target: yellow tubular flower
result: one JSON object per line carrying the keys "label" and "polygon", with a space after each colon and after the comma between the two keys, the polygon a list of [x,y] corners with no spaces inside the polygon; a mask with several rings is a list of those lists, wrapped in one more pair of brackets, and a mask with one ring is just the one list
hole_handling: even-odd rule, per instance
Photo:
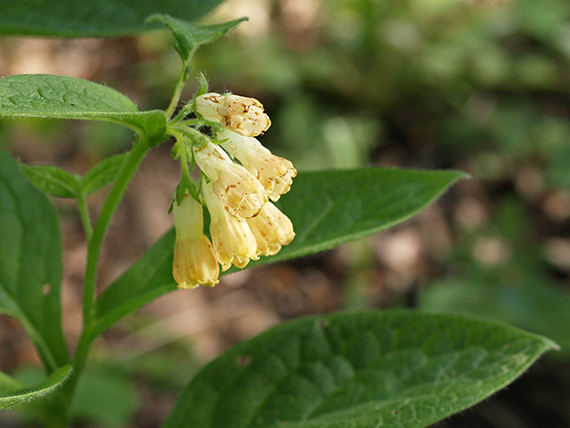
{"label": "yellow tubular flower", "polygon": [[246,220],[257,242],[257,255],[263,255],[268,256],[277,254],[283,245],[289,244],[293,239],[295,235],[292,223],[289,218],[282,213],[277,207],[268,201],[263,207],[258,215],[253,218]]}
{"label": "yellow tubular flower", "polygon": [[232,264],[240,268],[244,268],[248,263],[250,259],[258,260],[256,253],[257,247],[256,240],[249,227],[246,220],[240,217],[230,215],[223,207],[218,197],[214,194],[211,183],[204,183],[202,187],[204,197],[206,201],[211,218],[210,227],[210,232],[214,254],[217,260],[221,264],[223,272],[229,269]]}
{"label": "yellow tubular flower", "polygon": [[271,123],[270,119],[264,112],[263,105],[257,100],[253,98],[231,95],[224,96],[217,93],[209,93],[196,97],[196,111],[207,120],[219,123],[226,128],[244,136],[253,137],[262,134],[270,127]]}
{"label": "yellow tubular flower", "polygon": [[258,214],[261,208],[267,201],[267,196],[264,188],[261,183],[252,176],[243,166],[235,164],[221,148],[209,142],[201,148],[194,147],[195,159],[199,167],[212,182],[212,190],[219,198],[222,204],[228,213],[235,216],[239,216],[243,218],[249,218]]}
{"label": "yellow tubular flower", "polygon": [[292,163],[288,160],[274,155],[255,138],[251,137],[245,137],[228,130],[224,130],[216,135],[220,140],[227,139],[221,146],[240,161],[245,168],[261,182],[272,201],[277,201],[281,195],[289,191],[291,187],[292,179],[298,174]]}
{"label": "yellow tubular flower", "polygon": [[173,275],[179,288],[192,289],[200,285],[213,286],[218,283],[219,267],[213,252],[210,242],[203,232],[203,220],[202,205],[187,194],[179,206],[175,201],[172,208],[176,237],[174,252]]}

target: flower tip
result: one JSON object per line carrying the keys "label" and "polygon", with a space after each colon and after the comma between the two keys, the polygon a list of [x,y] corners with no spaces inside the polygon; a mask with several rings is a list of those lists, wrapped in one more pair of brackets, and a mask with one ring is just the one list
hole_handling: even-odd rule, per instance
{"label": "flower tip", "polygon": [[187,282],[182,282],[177,285],[178,289],[194,289],[200,286],[214,287],[215,285],[219,283],[219,279],[214,281],[208,281],[203,283]]}

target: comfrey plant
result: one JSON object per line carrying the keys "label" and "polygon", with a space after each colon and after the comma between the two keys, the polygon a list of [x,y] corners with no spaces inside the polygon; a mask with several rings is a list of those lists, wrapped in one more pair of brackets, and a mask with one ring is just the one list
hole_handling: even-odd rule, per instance
{"label": "comfrey plant", "polygon": [[[194,98],[181,106],[180,99],[195,49],[233,30],[242,20],[201,27],[189,23],[217,5],[216,1],[147,2],[69,1],[50,2],[22,15],[21,2],[4,2],[0,26],[3,33],[75,37],[124,35],[146,31],[145,21],[152,25],[165,24],[174,34],[175,46],[182,59],[182,69],[167,110],[140,111],[130,99],[108,87],[76,78],[48,75],[19,75],[0,78],[0,115],[6,117],[37,117],[110,121],[130,128],[137,134],[130,151],[104,160],[81,177],[54,166],[25,166],[0,150],[0,312],[19,321],[28,333],[41,360],[46,377],[35,386],[25,388],[16,377],[0,372],[0,408],[31,413],[49,428],[69,426],[78,382],[84,374],[93,341],[125,316],[162,295],[180,288],[215,285],[223,272],[269,261],[285,260],[326,250],[376,233],[412,217],[465,175],[455,171],[422,171],[375,168],[305,173],[296,171],[292,163],[269,152],[256,138],[269,129],[270,121],[257,99],[211,92],[203,76]],[[544,352],[557,346],[548,339],[507,326],[477,319],[406,311],[367,311],[314,316],[286,322],[232,348],[200,370],[183,391],[162,428],[325,427],[424,427],[469,407],[513,381]],[[175,229],[165,234],[139,260],[101,293],[96,293],[99,256],[110,221],[135,172],[149,150],[174,137],[173,156],[181,161],[181,181],[173,193],[172,211]],[[76,199],[89,249],[83,283],[83,323],[79,343],[70,351],[62,327],[60,287],[62,275],[61,240],[56,210],[47,195]],[[85,199],[104,186],[111,186],[96,221],[92,223]]]}

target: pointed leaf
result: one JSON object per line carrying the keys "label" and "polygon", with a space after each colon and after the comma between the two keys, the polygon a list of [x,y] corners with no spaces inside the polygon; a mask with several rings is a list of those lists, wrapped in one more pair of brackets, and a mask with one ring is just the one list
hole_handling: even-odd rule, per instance
{"label": "pointed leaf", "polygon": [[188,62],[193,52],[201,45],[210,43],[234,30],[240,23],[248,19],[246,17],[219,24],[209,25],[197,25],[177,19],[167,15],[156,14],[151,16],[147,19],[147,23],[159,22],[169,27],[175,38],[175,47],[182,59],[184,63]]}
{"label": "pointed leaf", "polygon": [[68,363],[67,348],[63,337],[61,321],[60,288],[62,272],[62,246],[58,220],[56,211],[46,195],[31,185],[18,163],[5,152],[0,149],[0,314],[10,315],[20,321],[33,341],[46,367],[49,371]]}
{"label": "pointed leaf", "polygon": [[537,333],[547,335],[556,341],[561,347],[562,352],[555,355],[566,359],[570,351],[570,299],[565,288],[547,278],[537,277],[526,274],[522,280],[516,280],[511,283],[501,281],[481,280],[476,278],[462,279],[450,279],[432,284],[422,290],[420,302],[422,308],[432,311],[442,311],[460,314],[481,316],[510,324]]}
{"label": "pointed leaf", "polygon": [[56,389],[64,383],[71,372],[71,365],[66,365],[53,372],[42,384],[35,388],[27,389],[16,391],[6,395],[0,396],[0,409],[8,409],[12,407],[24,404],[32,400],[45,396]]}
{"label": "pointed leaf", "polygon": [[281,198],[278,205],[292,221],[295,228],[296,235],[292,243],[285,247],[275,256],[260,259],[259,263],[271,262],[295,258],[327,250],[347,242],[354,241],[379,232],[411,218],[434,201],[456,181],[468,177],[465,173],[457,171],[429,171],[381,168],[311,172],[298,175],[294,180],[292,190]]}
{"label": "pointed leaf", "polygon": [[158,110],[140,112],[132,101],[113,89],[83,79],[61,76],[36,74],[34,75],[17,75],[0,78],[0,117],[6,116],[34,117],[72,119],[100,120],[118,123],[149,135],[162,134],[156,137],[162,137],[167,122],[163,112]]}
{"label": "pointed leaf", "polygon": [[28,179],[42,191],[53,196],[64,198],[76,198],[79,191],[79,182],[78,178],[66,171],[58,167],[45,165],[31,166],[21,164],[22,167]]}
{"label": "pointed leaf", "polygon": [[89,195],[113,182],[117,177],[120,172],[123,165],[128,154],[124,153],[118,155],[112,156],[100,162],[96,165],[83,176],[80,183],[81,189],[85,196]]}
{"label": "pointed leaf", "polygon": [[164,294],[176,290],[176,285],[172,277],[173,249],[175,234],[173,228],[160,239],[128,270],[111,285],[101,293],[96,302],[96,323],[95,330],[97,334],[101,334],[123,317]]}
{"label": "pointed leaf", "polygon": [[72,37],[101,37],[130,35],[147,31],[155,27],[145,25],[145,19],[149,16],[156,13],[165,14],[189,21],[193,21],[199,19],[222,2],[222,0],[189,0],[165,1],[117,0],[113,1],[99,0],[52,0],[47,2],[28,0],[0,0],[0,34],[41,35]]}
{"label": "pointed leaf", "polygon": [[282,324],[232,348],[200,371],[183,392],[163,428],[256,428],[285,426],[295,428],[416,428],[425,427],[473,405],[510,383],[523,372],[545,351],[556,348],[555,344],[547,339],[507,326],[470,318],[399,311],[344,313],[294,320]]}
{"label": "pointed leaf", "polygon": [[[347,242],[369,236],[408,219],[435,200],[451,185],[466,174],[455,171],[422,171],[395,169],[374,168],[353,170],[300,173],[295,179],[291,192],[280,199],[280,206],[293,222],[297,234],[292,243],[285,247],[275,256],[262,258],[250,265],[294,258],[326,250]],[[97,300],[96,309],[99,320],[98,331],[104,331],[119,319],[161,295],[176,289],[172,274],[173,250],[175,235],[172,229],[153,246],[143,258],[103,292]]]}

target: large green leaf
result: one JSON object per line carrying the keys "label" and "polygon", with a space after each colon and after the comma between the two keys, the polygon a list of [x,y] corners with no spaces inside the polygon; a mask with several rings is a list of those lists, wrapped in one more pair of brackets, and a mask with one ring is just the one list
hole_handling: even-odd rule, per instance
{"label": "large green leaf", "polygon": [[398,311],[345,313],[294,320],[280,325],[234,347],[201,370],[183,392],[163,428],[255,428],[285,426],[295,428],[415,428],[424,427],[475,404],[510,383],[531,365],[544,352],[557,346],[549,340],[508,326],[469,318]]}
{"label": "large green leaf", "polygon": [[[282,209],[292,220],[297,235],[291,244],[284,248],[275,256],[261,259],[251,265],[294,258],[330,249],[343,243],[369,236],[410,218],[431,203],[459,178],[466,177],[464,173],[453,171],[422,171],[398,169],[373,168],[366,169],[301,173],[295,178],[292,190],[279,201]],[[153,246],[143,258],[100,295],[96,303],[96,310],[98,319],[97,330],[104,331],[120,318],[161,295],[176,289],[172,276],[174,234],[171,230]]]}
{"label": "large green leaf", "polygon": [[0,396],[0,409],[7,409],[15,406],[22,405],[32,400],[45,396],[63,384],[71,372],[71,365],[65,365],[54,372],[43,382],[38,386],[34,388],[18,390],[5,395]]}
{"label": "large green leaf", "polygon": [[176,285],[172,277],[173,249],[175,234],[172,228],[144,254],[141,259],[114,282],[99,296],[96,302],[96,325],[94,334],[100,334],[109,328],[124,316],[132,312],[164,294],[176,290]]}
{"label": "large green leaf", "polygon": [[131,100],[113,89],[82,79],[70,77],[38,74],[32,75],[17,75],[0,78],[0,117],[7,116],[95,120],[101,120],[119,123],[146,134],[153,138],[162,138],[166,124],[166,119],[163,112],[158,110],[140,112]]}
{"label": "large green leaf", "polygon": [[562,352],[556,355],[567,359],[570,349],[570,298],[565,287],[552,282],[551,278],[526,275],[519,281],[515,281],[511,284],[495,281],[487,281],[477,278],[445,280],[433,284],[422,291],[420,302],[422,308],[432,311],[441,311],[461,314],[481,316],[514,325],[536,333],[547,335],[556,341],[561,347]]}
{"label": "large green leaf", "polygon": [[60,300],[60,287],[62,271],[62,248],[58,217],[55,209],[45,195],[30,184],[21,168],[6,152],[0,150],[0,313],[15,317],[21,322],[32,339],[46,367],[52,371],[68,362],[68,353],[62,332]]}
{"label": "large green leaf", "polygon": [[429,171],[381,168],[369,168],[365,169],[315,172],[299,174],[294,180],[291,192],[283,197],[280,207],[291,219],[295,227],[296,236],[292,243],[281,250],[278,254],[261,262],[291,259],[333,248],[344,243],[372,235],[411,218],[435,200],[450,186],[458,180],[467,176],[465,173],[456,171]]}
{"label": "large green leaf", "polygon": [[52,0],[48,1],[32,0],[0,0],[0,34],[39,35],[44,35],[70,37],[91,37],[116,36],[140,33],[156,27],[145,25],[145,21],[148,16],[157,13],[170,15],[188,21],[195,21],[220,4],[223,0],[173,0],[165,1],[143,0],[92,0],[88,1],[80,0]]}

